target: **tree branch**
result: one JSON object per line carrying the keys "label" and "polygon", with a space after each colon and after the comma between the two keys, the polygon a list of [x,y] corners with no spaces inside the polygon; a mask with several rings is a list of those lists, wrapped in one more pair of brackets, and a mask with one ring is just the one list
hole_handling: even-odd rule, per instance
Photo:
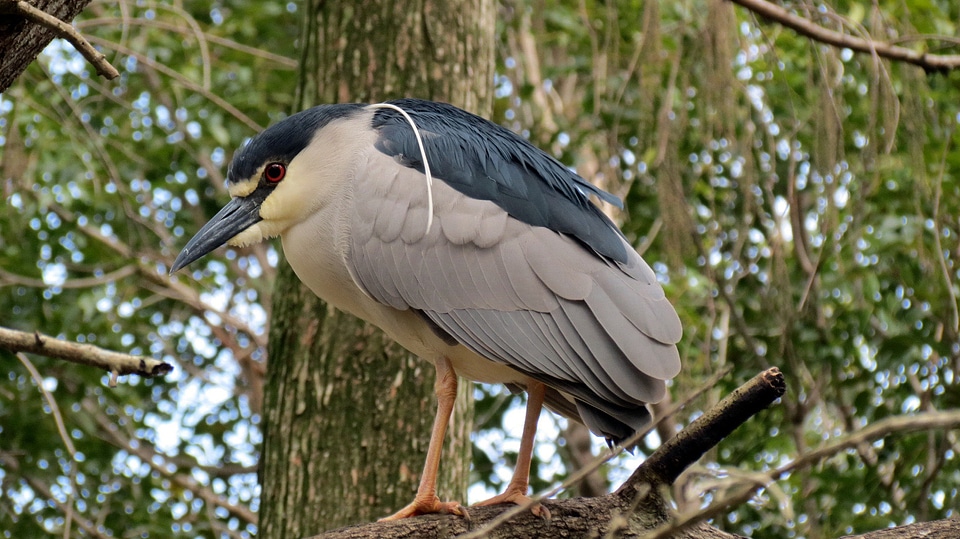
{"label": "tree branch", "polygon": [[[752,379],[712,408],[652,454],[620,489],[613,493],[597,497],[541,501],[552,517],[546,521],[527,511],[508,510],[512,517],[506,521],[502,518],[503,507],[471,507],[469,518],[437,515],[391,522],[380,522],[339,529],[320,535],[317,539],[355,539],[371,537],[436,537],[440,536],[489,537],[512,537],[605,536],[634,536],[656,528],[667,520],[667,505],[658,490],[660,486],[670,484],[681,472],[745,421],[768,406],[784,393],[786,387],[779,369],[771,368]],[[673,531],[671,537],[683,538],[722,539],[737,537],[700,522]]]}
{"label": "tree branch", "polygon": [[816,41],[837,47],[848,48],[854,51],[871,54],[892,60],[916,65],[928,72],[937,71],[946,71],[960,67],[960,55],[940,55],[921,52],[884,42],[860,38],[825,28],[806,18],[796,15],[781,7],[765,0],[729,0],[734,3],[770,20],[774,21]]}
{"label": "tree branch", "polygon": [[112,373],[114,377],[110,383],[115,383],[115,377],[120,375],[135,374],[146,377],[162,376],[172,371],[172,365],[152,358],[130,355],[108,350],[91,345],[66,341],[36,333],[29,333],[0,327],[0,349],[5,349],[12,353],[25,352],[100,368]]}
{"label": "tree branch", "polygon": [[627,499],[635,498],[640,485],[649,484],[655,487],[672,484],[681,473],[741,425],[785,394],[786,386],[783,375],[777,367],[762,372],[735,390],[672,438],[668,440],[649,456],[616,492]]}
{"label": "tree branch", "polygon": [[[752,480],[733,489],[730,494],[717,498],[708,507],[677,515],[672,523],[665,524],[644,538],[655,539],[674,537],[677,530],[683,530],[724,514],[751,499],[757,491],[793,471],[814,465],[844,450],[894,434],[905,434],[910,432],[948,430],[960,427],[960,411],[931,412],[905,416],[889,417],[802,455],[791,461],[771,471],[753,476]],[[875,531],[861,536],[865,539],[873,539]],[[896,537],[915,537],[914,535],[897,535]],[[960,528],[959,524],[951,528],[952,531]],[[916,535],[916,537],[927,537],[926,535]],[[944,537],[939,534],[932,537]]]}
{"label": "tree branch", "polygon": [[[468,518],[443,515],[434,515],[397,521],[363,524],[334,530],[318,535],[313,539],[353,539],[415,537],[453,537],[544,538],[585,536],[702,539],[729,539],[738,537],[710,526],[705,521],[722,515],[753,497],[759,488],[798,468],[810,466],[847,448],[894,434],[927,430],[951,429],[960,426],[960,412],[936,412],[888,418],[808,453],[770,472],[758,474],[707,507],[671,517],[668,505],[661,494],[663,487],[673,482],[681,472],[739,426],[784,394],[786,384],[778,368],[771,368],[761,373],[736,390],[664,444],[647,459],[618,491],[599,497],[540,501],[550,511],[551,519],[544,520],[528,511],[521,511],[504,523],[502,507],[471,507]],[[949,519],[871,532],[847,539],[927,538],[942,539],[957,537],[960,530],[960,520]]]}
{"label": "tree branch", "polygon": [[[53,503],[61,513],[66,514],[70,509],[60,496],[55,495],[49,485],[44,483],[29,473],[24,473],[16,457],[9,453],[0,453],[0,463],[8,473],[19,475],[29,486],[43,497],[45,503]],[[104,534],[99,526],[95,523],[77,514],[74,519],[80,529],[88,536],[99,539],[111,539],[111,537]]]}
{"label": "tree branch", "polygon": [[115,425],[102,414],[96,412],[98,407],[88,399],[84,399],[82,405],[96,421],[102,437],[110,443],[132,455],[138,458],[152,468],[154,472],[166,478],[182,489],[190,491],[195,496],[201,499],[210,507],[221,507],[243,522],[256,525],[258,521],[258,515],[248,507],[242,504],[231,503],[226,497],[216,493],[208,486],[202,485],[187,471],[180,473],[170,467],[168,457],[149,444],[141,442],[135,445],[128,439],[121,435]]}
{"label": "tree branch", "polygon": [[845,536],[840,539],[954,539],[960,536],[960,519],[955,518],[914,524],[874,531],[854,536]]}
{"label": "tree branch", "polygon": [[904,434],[923,431],[946,431],[960,428],[960,410],[951,411],[927,412],[911,415],[894,416],[883,419],[816,449],[812,450],[781,466],[770,472],[770,480],[775,480],[792,471],[810,466],[849,448],[856,447],[863,443],[868,443],[896,434]]}
{"label": "tree branch", "polygon": [[96,69],[98,74],[109,80],[114,79],[119,76],[119,72],[106,58],[103,54],[98,51],[71,25],[43,11],[23,0],[0,0],[0,13],[13,13],[21,16],[54,32],[57,36],[70,42],[78,52],[86,58]]}

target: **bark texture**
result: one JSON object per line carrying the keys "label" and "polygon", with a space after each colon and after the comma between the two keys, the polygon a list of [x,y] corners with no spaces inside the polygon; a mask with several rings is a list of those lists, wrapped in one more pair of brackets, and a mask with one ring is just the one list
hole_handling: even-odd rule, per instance
{"label": "bark texture", "polygon": [[371,537],[458,537],[465,539],[492,537],[543,538],[564,537],[637,537],[641,536],[698,539],[726,539],[738,536],[715,529],[702,522],[706,517],[674,515],[664,493],[679,474],[738,427],[782,396],[786,390],[783,377],[775,367],[759,374],[720,402],[651,454],[621,487],[614,493],[598,497],[548,501],[544,503],[551,516],[547,521],[522,508],[511,508],[501,515],[502,508],[471,507],[469,518],[441,517],[410,519],[404,522],[386,522],[342,529],[320,536],[324,539],[353,539]]}
{"label": "bark texture", "polygon": [[[324,304],[299,282],[285,261],[277,275],[272,314],[265,399],[259,536],[269,538],[294,538],[386,516],[413,500],[424,460],[435,409],[434,366],[409,354],[375,329]],[[404,96],[443,100],[483,115],[489,115],[492,104],[494,9],[490,0],[430,1],[422,2],[304,1],[302,72],[297,89],[296,110],[320,103],[353,101],[372,102]],[[458,401],[444,451],[438,493],[441,499],[465,500],[469,474],[472,421],[472,384],[461,383]]]}
{"label": "bark texture", "polygon": [[[0,10],[0,92],[5,91],[52,40],[56,35],[53,30],[27,20],[21,16]],[[72,21],[92,0],[30,0],[33,6],[66,22]],[[0,8],[7,8],[0,3]]]}
{"label": "bark texture", "polygon": [[[501,506],[470,508],[471,520],[446,515],[419,517],[402,521],[375,523],[343,528],[326,533],[312,539],[378,539],[399,538],[440,539],[458,537],[464,534],[476,533],[483,538],[509,539],[604,538],[626,538],[643,537],[646,531],[656,527],[651,521],[644,520],[644,512],[636,512],[632,518],[624,517],[630,513],[630,504],[613,494],[592,498],[579,498],[551,501],[543,504],[551,513],[551,518],[548,522],[527,511],[488,532],[480,532],[505,509]],[[670,536],[674,539],[733,539],[743,537],[722,531],[703,523]]]}
{"label": "bark texture", "polygon": [[[483,536],[498,539],[551,539],[571,537],[596,537],[643,538],[647,530],[641,521],[616,519],[624,509],[608,496],[596,498],[578,498],[545,503],[553,515],[552,521],[545,521],[527,512]],[[460,536],[480,529],[497,516],[502,509],[497,507],[471,509],[471,521],[452,516],[421,517],[398,522],[376,523],[339,529],[312,539],[384,539],[399,538],[440,539]],[[946,519],[874,531],[860,535],[846,536],[840,539],[955,539],[960,536],[960,519]],[[744,536],[727,533],[705,523],[701,523],[670,536],[676,539],[736,539]],[[616,527],[611,526],[611,522],[621,524]]]}
{"label": "bark texture", "polygon": [[[731,496],[718,496],[706,509],[678,515],[669,503],[669,487],[679,474],[738,427],[782,397],[787,388],[779,369],[773,368],[761,373],[730,394],[650,455],[616,492],[602,496],[543,501],[551,516],[548,520],[535,516],[527,509],[515,507],[472,507],[467,518],[443,515],[422,517],[396,522],[382,522],[342,528],[318,536],[313,539],[420,538],[457,537],[461,539],[499,538],[626,537],[701,539],[728,539],[742,537],[712,527],[705,520],[721,518],[732,505],[745,501]],[[960,520],[952,519],[912,525],[866,533],[849,539],[928,538],[960,537]],[[753,485],[745,491],[748,497],[761,485]]]}

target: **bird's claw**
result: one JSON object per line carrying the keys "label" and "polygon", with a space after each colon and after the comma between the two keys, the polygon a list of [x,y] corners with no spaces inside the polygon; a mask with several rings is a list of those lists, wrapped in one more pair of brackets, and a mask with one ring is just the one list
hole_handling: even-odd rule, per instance
{"label": "bird's claw", "polygon": [[500,504],[512,504],[529,507],[530,511],[536,516],[549,520],[551,517],[549,510],[538,502],[534,502],[531,498],[518,491],[508,488],[506,491],[487,500],[474,504],[476,506],[488,506]]}
{"label": "bird's claw", "polygon": [[437,496],[423,497],[418,496],[414,501],[392,515],[380,519],[380,521],[389,521],[412,517],[420,515],[431,514],[451,514],[469,518],[467,510],[458,502],[453,501],[441,502]]}

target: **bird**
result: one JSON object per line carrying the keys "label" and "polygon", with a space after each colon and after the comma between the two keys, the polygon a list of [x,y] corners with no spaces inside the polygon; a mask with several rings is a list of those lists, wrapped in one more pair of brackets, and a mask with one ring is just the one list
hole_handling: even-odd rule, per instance
{"label": "bird", "polygon": [[[443,439],[452,412],[459,377],[479,382],[504,384],[513,391],[529,393],[515,472],[504,492],[477,505],[528,504],[529,471],[538,419],[542,406],[583,424],[610,444],[622,443],[651,422],[648,405],[665,397],[666,383],[680,372],[681,321],[653,271],[591,197],[623,207],[619,198],[597,187],[513,131],[449,104],[410,98],[372,104],[350,103],[320,105],[288,116],[251,138],[235,152],[226,176],[230,201],[188,241],[171,266],[171,274],[226,243],[237,248],[280,236],[284,256],[300,280],[321,299],[382,329],[388,336],[435,367],[437,410],[415,500],[384,520],[434,513],[466,514],[460,503],[440,500],[435,489]],[[533,513],[542,515],[541,505],[531,503]]]}

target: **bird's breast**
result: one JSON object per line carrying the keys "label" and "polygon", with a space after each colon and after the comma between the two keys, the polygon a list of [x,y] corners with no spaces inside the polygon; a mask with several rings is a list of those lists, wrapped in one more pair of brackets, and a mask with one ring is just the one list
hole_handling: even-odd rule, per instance
{"label": "bird's breast", "polygon": [[343,226],[349,226],[339,216],[341,208],[331,204],[319,209],[305,220],[290,227],[281,236],[284,255],[299,278],[317,296],[339,309],[369,320],[371,303],[376,303],[364,293],[351,277],[346,265],[344,248],[336,238],[349,231],[341,230]]}

